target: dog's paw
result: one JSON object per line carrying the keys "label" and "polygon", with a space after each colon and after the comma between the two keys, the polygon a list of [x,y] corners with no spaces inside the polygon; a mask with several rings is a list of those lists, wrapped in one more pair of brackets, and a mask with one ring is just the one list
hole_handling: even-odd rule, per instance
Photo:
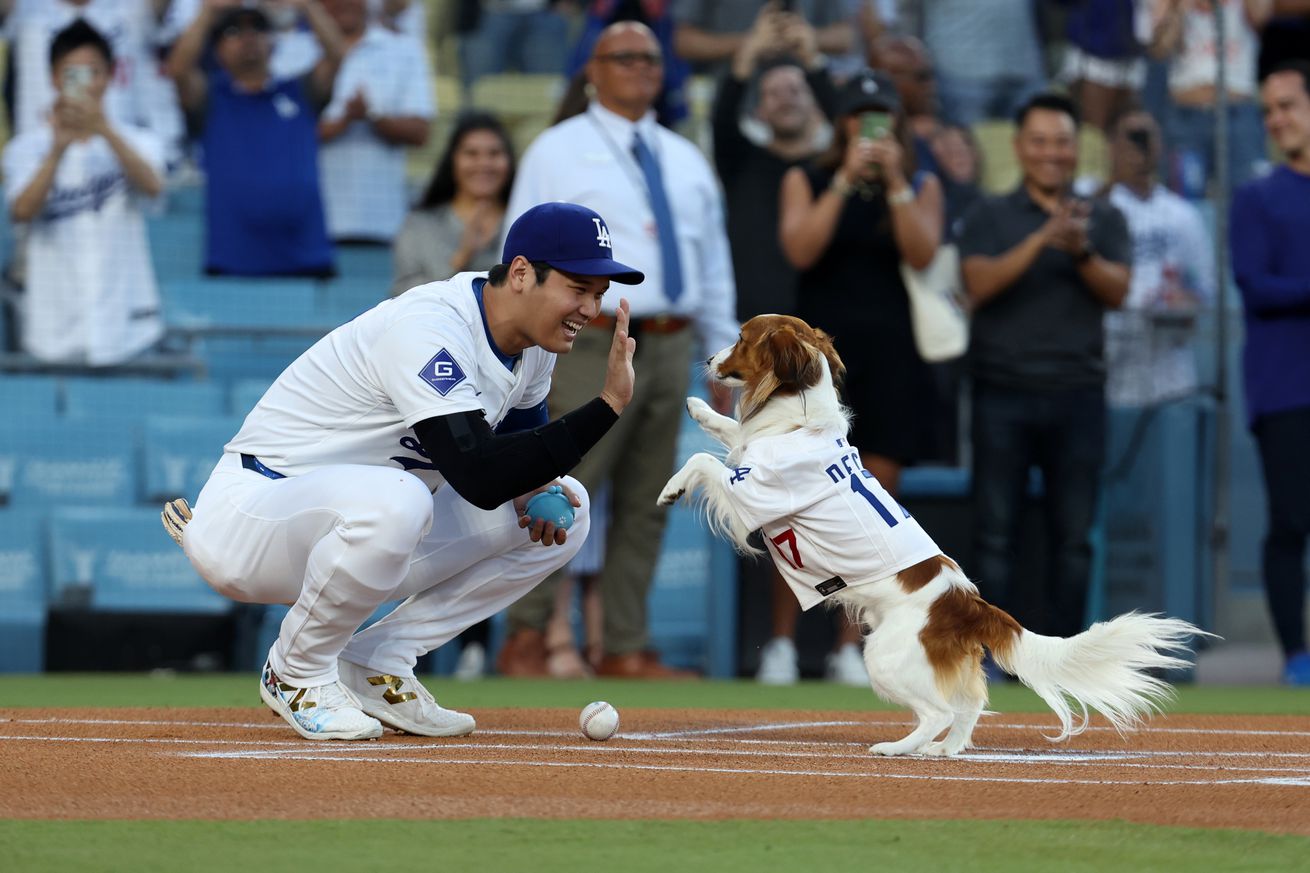
{"label": "dog's paw", "polygon": [[697,397],[688,397],[686,403],[686,408],[691,418],[700,424],[704,424],[718,416],[709,404]]}
{"label": "dog's paw", "polygon": [[929,743],[917,751],[919,755],[945,757],[951,755],[951,752],[947,750],[944,743],[939,741]]}
{"label": "dog's paw", "polygon": [[898,747],[898,744],[893,742],[879,743],[869,747],[868,752],[873,755],[886,756],[896,756],[902,754]]}
{"label": "dog's paw", "polygon": [[657,499],[657,505],[663,507],[667,507],[672,505],[686,493],[686,489],[675,482],[671,481],[660,494]]}

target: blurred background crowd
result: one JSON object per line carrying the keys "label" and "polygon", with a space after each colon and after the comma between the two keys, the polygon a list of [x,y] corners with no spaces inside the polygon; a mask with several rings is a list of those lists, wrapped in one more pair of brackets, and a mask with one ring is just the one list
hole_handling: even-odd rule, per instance
{"label": "blurred background crowd", "polygon": [[[1305,542],[1310,530],[1310,268],[1296,234],[1310,202],[1310,4],[1304,0],[468,0],[3,0],[4,271],[0,393],[11,419],[0,430],[0,553],[25,557],[0,572],[7,621],[46,642],[0,650],[0,669],[89,667],[66,642],[91,627],[118,627],[122,666],[245,667],[246,641],[277,627],[278,610],[229,610],[166,547],[136,543],[157,499],[195,493],[226,440],[281,368],[331,327],[412,286],[497,264],[504,228],[535,202],[573,199],[606,216],[618,256],[650,277],[630,294],[639,341],[637,408],[576,473],[595,497],[592,540],[571,567],[433,662],[458,675],[663,678],[736,673],[783,685],[811,675],[863,685],[858,629],[831,615],[799,617],[793,597],[764,563],[729,559],[692,518],[656,510],[653,497],[691,443],[681,398],[698,391],[726,411],[729,402],[694,364],[735,339],[738,322],[767,311],[797,314],[836,336],[863,464],[961,561],[986,595],[1038,632],[1071,634],[1118,608],[1164,608],[1244,642],[1277,642],[1282,679],[1310,685],[1304,630]],[[613,317],[602,315],[559,364],[550,407],[563,411],[596,392]],[[153,654],[131,641],[149,613],[174,617]],[[1233,190],[1232,235],[1221,238]]]}

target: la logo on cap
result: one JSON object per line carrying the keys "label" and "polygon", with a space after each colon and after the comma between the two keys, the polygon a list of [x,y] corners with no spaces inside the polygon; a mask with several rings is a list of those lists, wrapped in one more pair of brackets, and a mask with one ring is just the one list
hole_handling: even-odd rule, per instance
{"label": "la logo on cap", "polygon": [[595,225],[597,230],[597,242],[600,247],[608,248],[612,250],[611,234],[600,218],[596,217],[591,219]]}

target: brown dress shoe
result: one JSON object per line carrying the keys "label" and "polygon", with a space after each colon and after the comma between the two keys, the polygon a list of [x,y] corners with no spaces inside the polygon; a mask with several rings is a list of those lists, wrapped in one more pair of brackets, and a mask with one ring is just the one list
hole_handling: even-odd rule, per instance
{"label": "brown dress shoe", "polygon": [[658,653],[651,651],[639,651],[620,655],[612,654],[605,655],[596,669],[596,676],[608,678],[644,679],[689,679],[698,678],[696,673],[667,666],[660,661]]}
{"label": "brown dress shoe", "polygon": [[510,635],[503,644],[496,661],[496,669],[500,675],[508,677],[544,677],[549,675],[547,668],[547,653],[543,631],[527,628],[521,628]]}

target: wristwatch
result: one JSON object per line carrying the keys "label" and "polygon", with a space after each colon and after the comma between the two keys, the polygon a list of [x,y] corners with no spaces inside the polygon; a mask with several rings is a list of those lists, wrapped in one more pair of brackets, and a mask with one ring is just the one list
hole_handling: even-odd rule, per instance
{"label": "wristwatch", "polygon": [[887,199],[889,204],[894,206],[909,203],[915,201],[915,194],[912,188],[907,185],[896,193],[889,195]]}

